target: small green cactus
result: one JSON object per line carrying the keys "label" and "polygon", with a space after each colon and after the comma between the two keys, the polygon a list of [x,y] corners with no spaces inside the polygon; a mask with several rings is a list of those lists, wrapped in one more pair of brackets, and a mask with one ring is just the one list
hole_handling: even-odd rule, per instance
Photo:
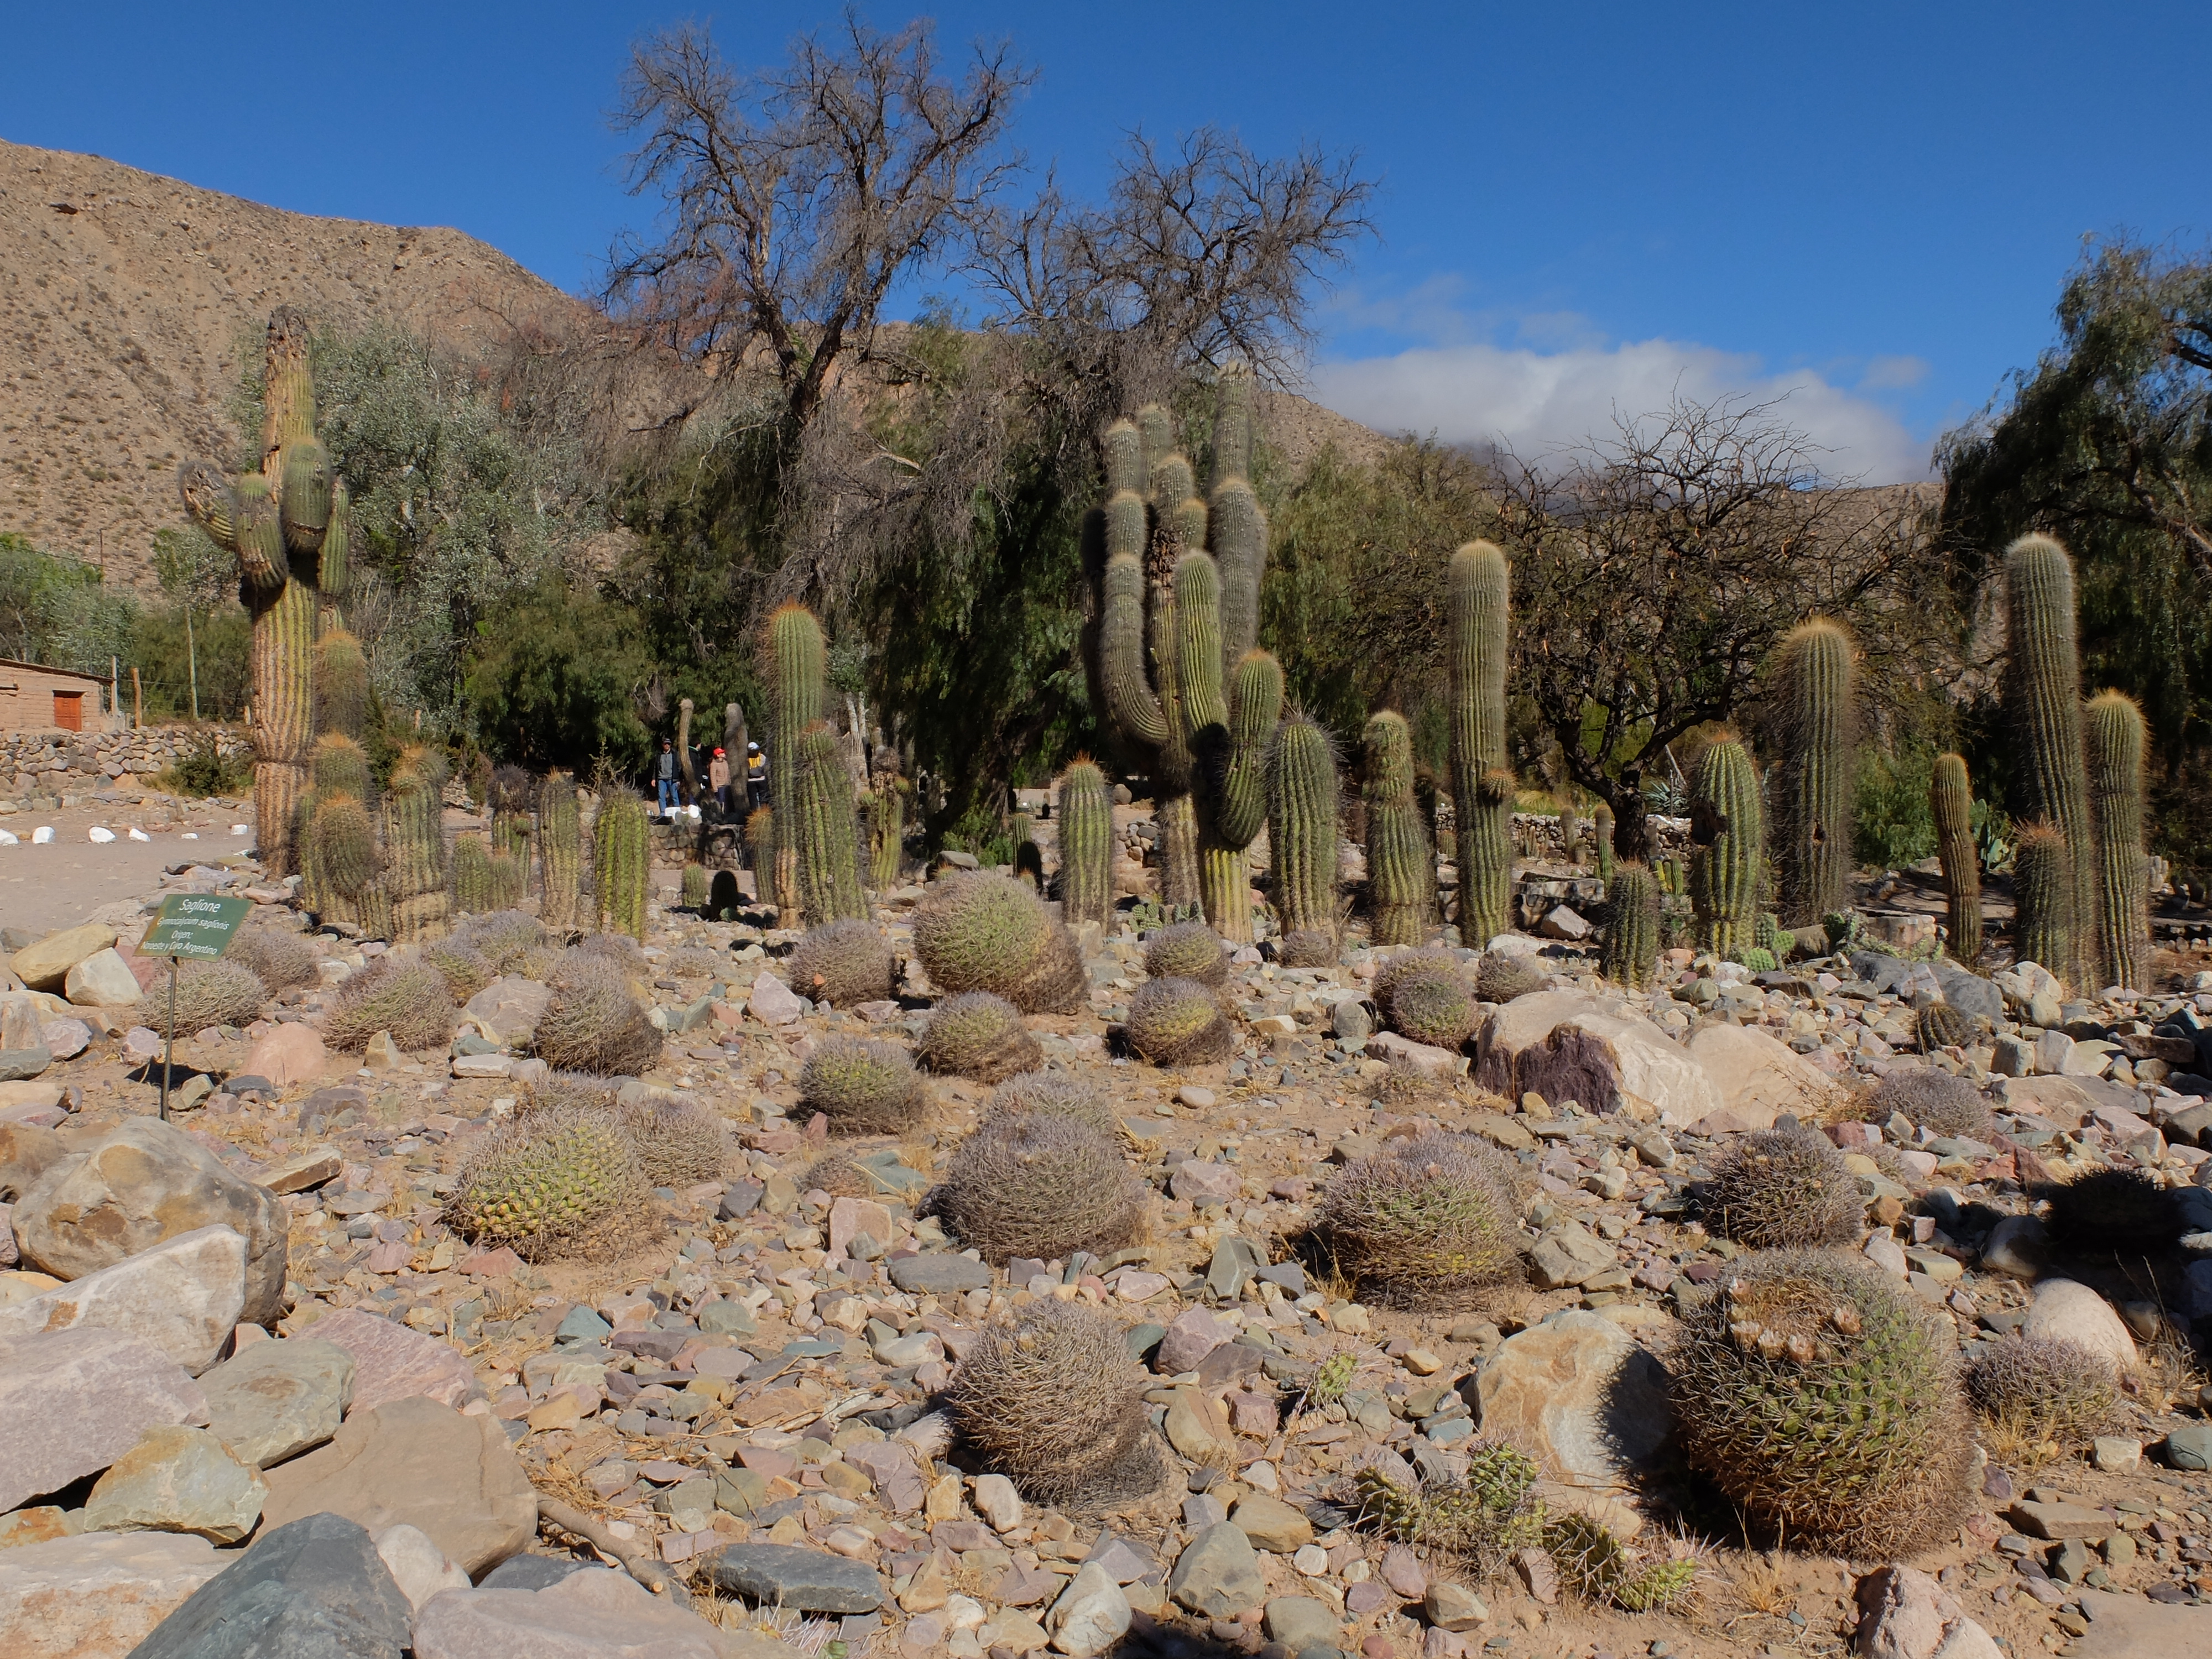
{"label": "small green cactus", "polygon": [[1937,835],[1937,848],[1947,896],[1947,950],[1953,957],[1971,969],[1978,965],[1984,949],[1980,878],[1981,861],[1972,823],[1972,795],[1966,761],[1954,752],[1937,756],[1931,772],[1930,811]]}
{"label": "small green cactus", "polygon": [[935,883],[915,914],[915,949],[932,983],[944,992],[990,991],[1008,999],[1023,1012],[1062,1012],[1077,1006],[1087,986],[1079,950],[1065,925],[1054,922],[1033,889],[999,875],[978,872]]}
{"label": "small green cactus", "polygon": [[1758,781],[1744,744],[1731,738],[1723,738],[1708,747],[1700,763],[1692,805],[1692,833],[1698,848],[1690,876],[1701,946],[1727,958],[1753,944],[1759,907],[1759,886],[1765,856],[1762,812]]}
{"label": "small green cactus", "polygon": [[612,790],[602,801],[594,829],[594,870],[599,931],[622,933],[641,941],[646,934],[649,864],[649,830],[646,805],[641,798],[628,790]]}
{"label": "small green cactus", "polygon": [[1923,1053],[1933,1053],[1941,1048],[1967,1046],[1974,1038],[1974,1028],[1958,1010],[1947,1002],[1936,1001],[1920,1010],[1916,1018],[1916,1036]]}
{"label": "small green cactus", "polygon": [[1606,927],[1602,947],[1602,973],[1615,982],[1638,988],[1648,987],[1656,980],[1660,947],[1661,898],[1658,884],[1649,869],[1638,862],[1620,866],[1607,883]]}
{"label": "small green cactus", "polygon": [[1111,865],[1114,846],[1111,793],[1103,771],[1087,758],[1078,758],[1063,775],[1058,796],[1060,896],[1063,916],[1071,926],[1089,922],[1104,928],[1111,923],[1114,901]]}
{"label": "small green cactus", "polygon": [[1611,807],[1601,802],[1595,808],[1592,823],[1596,856],[1596,871],[1600,880],[1608,882],[1612,879],[1616,865],[1617,853],[1614,842],[1615,817]]}
{"label": "small green cactus", "polygon": [[1115,1144],[1069,1118],[1029,1114],[998,1121],[971,1133],[952,1152],[939,1194],[938,1208],[952,1236],[995,1265],[1018,1255],[1042,1260],[1066,1259],[1079,1249],[1099,1256],[1129,1244],[1141,1224],[1150,1194]]}
{"label": "small green cactus", "polygon": [[2075,958],[2075,891],[2070,849],[2063,832],[2050,823],[2037,822],[2018,827],[2013,860],[2015,902],[2015,956],[2020,962],[2033,961],[2063,979],[2070,973]]}
{"label": "small green cactus", "polygon": [[933,1072],[992,1083],[1039,1067],[1043,1059],[1042,1048],[1023,1024],[1019,1010],[1004,998],[987,992],[969,992],[950,997],[934,1007],[920,1038],[920,1058]]}
{"label": "small green cactus", "polygon": [[457,836],[451,862],[453,908],[462,914],[484,914],[501,907],[495,902],[489,842],[480,832],[470,831]]}
{"label": "small green cactus", "polygon": [[585,1111],[533,1113],[491,1130],[477,1144],[460,1171],[447,1218],[458,1233],[482,1243],[507,1245],[531,1261],[599,1254],[594,1244],[621,1231],[644,1204],[647,1190],[629,1139],[609,1115]]}
{"label": "small green cactus", "polygon": [[1201,921],[1176,922],[1150,934],[1146,942],[1145,963],[1146,975],[1152,979],[1178,978],[1191,981],[1218,990],[1228,982],[1229,957],[1219,937]]}
{"label": "small green cactus", "polygon": [[401,961],[386,955],[347,977],[332,994],[325,1011],[323,1036],[331,1048],[358,1054],[379,1031],[388,1031],[400,1049],[415,1052],[442,1048],[452,1036],[456,1014],[443,976],[433,965],[419,961]]}
{"label": "small green cactus", "polygon": [[1348,1164],[1322,1194],[1316,1231],[1337,1268],[1356,1282],[1364,1301],[1422,1310],[1463,1304],[1479,1291],[1517,1274],[1522,1255],[1511,1165],[1474,1137],[1436,1133],[1406,1140]]}
{"label": "small green cactus", "polygon": [[639,1076],[658,1061],[663,1048],[663,1035],[653,1025],[625,964],[611,955],[577,948],[559,957],[547,975],[552,991],[536,1027],[533,1039],[538,1055],[557,1071],[578,1071],[601,1076]]}
{"label": "small green cactus", "polygon": [[1235,1047],[1235,1033],[1212,992],[1192,979],[1150,979],[1133,995],[1125,1030],[1130,1048],[1154,1065],[1167,1067],[1225,1061]]}
{"label": "small green cactus", "polygon": [[1310,1408],[1320,1409],[1341,1401],[1357,1371],[1358,1355],[1349,1349],[1340,1349],[1333,1352],[1313,1371],[1304,1390],[1304,1402]]}
{"label": "small green cactus", "polygon": [[1371,942],[1376,945],[1418,945],[1425,941],[1434,911],[1436,865],[1427,826],[1416,799],[1410,732],[1404,717],[1392,710],[1372,715],[1363,735],[1365,764],[1366,846]]}
{"label": "small green cactus", "polygon": [[1708,1224],[1717,1234],[1753,1249],[1780,1249],[1856,1243],[1863,1230],[1863,1203],[1856,1180],[1837,1148],[1820,1133],[1801,1127],[1756,1131],[1741,1137],[1714,1158],[1705,1210]]}
{"label": "small green cactus", "polygon": [[834,1034],[820,1042],[801,1066],[798,1086],[802,1109],[823,1114],[830,1133],[842,1134],[906,1133],[921,1123],[927,1113],[928,1099],[910,1055],[893,1043]]}
{"label": "small green cactus", "polygon": [[1607,1528],[1585,1515],[1570,1511],[1551,1519],[1544,1528],[1544,1545],[1568,1587],[1589,1600],[1636,1613],[1665,1609],[1683,1599],[1695,1585],[1696,1565],[1690,1559],[1641,1562],[1632,1557]]}
{"label": "small green cactus", "polygon": [[708,874],[704,865],[696,861],[689,861],[684,866],[681,875],[680,901],[683,907],[698,912],[703,911],[708,902],[709,886]]}
{"label": "small green cactus", "polygon": [[788,963],[791,984],[802,996],[845,1010],[869,1001],[889,1000],[896,992],[896,962],[890,944],[872,922],[848,917],[810,928],[793,949]]}

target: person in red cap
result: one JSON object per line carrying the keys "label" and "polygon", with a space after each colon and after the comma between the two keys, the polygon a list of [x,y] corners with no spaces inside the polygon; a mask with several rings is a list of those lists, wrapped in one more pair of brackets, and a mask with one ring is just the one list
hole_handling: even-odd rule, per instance
{"label": "person in red cap", "polygon": [[714,801],[722,813],[726,817],[732,810],[730,792],[731,769],[723,748],[715,747],[708,770],[708,781]]}

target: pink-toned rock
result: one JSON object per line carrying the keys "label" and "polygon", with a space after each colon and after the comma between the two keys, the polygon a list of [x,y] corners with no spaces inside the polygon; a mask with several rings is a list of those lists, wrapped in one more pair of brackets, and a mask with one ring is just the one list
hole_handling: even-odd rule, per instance
{"label": "pink-toned rock", "polygon": [[410,1265],[413,1254],[412,1246],[404,1241],[389,1241],[377,1243],[371,1250],[363,1264],[366,1271],[381,1275],[395,1273]]}
{"label": "pink-toned rock", "polygon": [[327,1053],[319,1034],[303,1023],[295,1023],[279,1025],[255,1042],[238,1073],[266,1077],[281,1090],[290,1085],[313,1080],[324,1073]]}
{"label": "pink-toned rock", "polygon": [[453,1589],[433,1596],[421,1607],[413,1627],[413,1650],[418,1659],[726,1659],[726,1656],[768,1652],[785,1646],[753,1635],[732,1639],[695,1613],[658,1599],[623,1573],[589,1567],[537,1592],[511,1589]]}
{"label": "pink-toned rock", "polygon": [[1236,1198],[1242,1192],[1242,1177],[1237,1170],[1230,1166],[1188,1158],[1178,1165],[1170,1178],[1170,1195],[1183,1201],[1225,1203]]}
{"label": "pink-toned rock", "polygon": [[1157,1369],[1163,1376],[1174,1376],[1195,1370],[1206,1355],[1229,1340],[1229,1335],[1210,1313],[1202,1309],[1191,1309],[1176,1320],[1168,1328],[1158,1346]]}
{"label": "pink-toned rock", "polygon": [[830,1209],[829,1224],[829,1249],[832,1256],[844,1252],[854,1238],[864,1232],[888,1249],[896,1235],[888,1209],[878,1202],[844,1195],[835,1200]]}
{"label": "pink-toned rock", "polygon": [[315,1338],[335,1344],[352,1356],[356,1368],[350,1414],[358,1415],[398,1400],[422,1395],[447,1406],[458,1406],[475,1388],[474,1374],[467,1361],[451,1346],[388,1320],[355,1310],[335,1310],[306,1328]]}
{"label": "pink-toned rock", "polygon": [[114,1265],[0,1307],[0,1339],[80,1328],[98,1328],[140,1339],[195,1376],[212,1365],[246,1307],[247,1257],[245,1241],[233,1228],[217,1224],[178,1236]]}
{"label": "pink-toned rock", "polygon": [[1464,1057],[1452,1050],[1416,1042],[1392,1031],[1374,1032],[1367,1041],[1365,1052],[1370,1058],[1407,1066],[1422,1076],[1447,1082],[1458,1074],[1464,1063]]}
{"label": "pink-toned rock", "polygon": [[495,1249],[477,1251],[461,1261],[459,1271],[472,1278],[489,1279],[510,1277],[521,1267],[520,1259],[510,1247],[501,1246]]}
{"label": "pink-toned rock", "polygon": [[2002,1659],[2001,1650],[1981,1626],[1967,1616],[1960,1603],[1930,1576],[1908,1567],[1892,1565],[1879,1569],[1857,1581],[1855,1595],[1860,1614],[1853,1644],[1861,1659]]}
{"label": "pink-toned rock", "polygon": [[160,1531],[94,1532],[0,1550],[0,1651],[12,1659],[106,1659],[131,1653],[159,1624],[202,1586],[236,1560],[238,1552],[219,1552],[203,1537]]}
{"label": "pink-toned rock", "polygon": [[137,1443],[143,1430],[160,1425],[200,1425],[209,1422],[209,1403],[200,1386],[181,1367],[148,1344],[108,1329],[87,1327],[0,1340],[0,1512],[14,1510],[33,1496],[54,1491],[106,1468]]}
{"label": "pink-toned rock", "polygon": [[1739,1026],[1723,1021],[1701,1027],[1686,1044],[1687,1054],[1701,1066],[1719,1096],[1722,1107],[1748,1128],[1771,1128],[1777,1117],[1787,1112],[1806,1121],[1818,1121],[1835,1101],[1838,1091],[1835,1080],[1771,1034],[1754,1026]]}

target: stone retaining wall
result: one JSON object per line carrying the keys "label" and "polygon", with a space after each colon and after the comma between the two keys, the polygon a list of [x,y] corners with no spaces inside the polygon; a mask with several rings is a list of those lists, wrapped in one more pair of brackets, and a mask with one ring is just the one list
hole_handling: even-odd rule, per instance
{"label": "stone retaining wall", "polygon": [[204,733],[213,733],[222,753],[243,755],[250,750],[243,726],[210,724],[201,726],[170,725],[112,733],[76,733],[58,731],[15,732],[0,736],[0,798],[21,803],[118,786],[128,777],[148,781],[198,745]]}

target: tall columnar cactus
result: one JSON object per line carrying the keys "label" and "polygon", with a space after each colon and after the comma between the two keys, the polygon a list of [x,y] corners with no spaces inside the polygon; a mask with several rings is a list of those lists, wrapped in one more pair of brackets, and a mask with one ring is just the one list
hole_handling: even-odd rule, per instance
{"label": "tall columnar cactus", "polygon": [[601,803],[595,824],[594,870],[599,932],[621,932],[640,940],[645,938],[649,868],[649,828],[645,802],[635,794],[624,791],[610,793]]}
{"label": "tall columnar cactus", "polygon": [[1285,935],[1315,933],[1333,936],[1337,927],[1338,836],[1338,775],[1333,744],[1327,732],[1306,716],[1294,714],[1282,721],[1271,748],[1267,772],[1268,823],[1275,901]]}
{"label": "tall columnar cactus", "polygon": [[846,919],[866,920],[869,913],[859,877],[856,823],[851,778],[836,732],[826,721],[816,721],[800,735],[796,798],[793,811],[781,815],[793,827],[801,908],[810,927]]}
{"label": "tall columnar cactus", "polygon": [[[345,499],[317,436],[307,319],[296,309],[282,306],[270,318],[264,341],[264,422],[258,469],[230,479],[208,463],[187,463],[179,472],[179,490],[185,509],[216,544],[237,557],[241,597],[251,616],[249,732],[255,756],[258,850],[270,874],[282,877],[297,868],[294,838],[313,728],[313,708],[312,651],[318,623],[319,585],[332,604],[345,578]],[[339,526],[338,544],[326,567],[323,556],[334,520]]]}
{"label": "tall columnar cactus", "polygon": [[1373,945],[1419,945],[1426,940],[1435,903],[1435,860],[1426,823],[1416,800],[1410,732],[1403,715],[1386,709],[1370,717],[1363,735],[1365,764],[1366,853]]}
{"label": "tall columnar cactus", "polygon": [[1692,836],[1697,844],[1690,880],[1700,946],[1729,959],[1755,945],[1759,906],[1759,885],[1765,862],[1765,841],[1759,782],[1745,746],[1731,738],[1710,745],[1699,764],[1692,801]]}
{"label": "tall columnar cactus", "polygon": [[303,899],[313,912],[325,921],[359,926],[362,919],[361,905],[378,874],[381,860],[371,810],[374,801],[368,757],[359,744],[342,732],[328,732],[318,740],[313,753],[308,788],[300,796],[294,836]]}
{"label": "tall columnar cactus", "polygon": [[388,860],[382,885],[391,907],[393,943],[428,942],[442,937],[447,930],[450,911],[441,796],[446,774],[442,757],[434,750],[416,744],[403,751],[392,773],[381,806],[381,836]]}
{"label": "tall columnar cactus", "polygon": [[747,855],[755,875],[755,895],[757,901],[768,902],[772,890],[776,842],[775,811],[770,806],[760,806],[749,813],[744,830]]}
{"label": "tall columnar cactus", "polygon": [[2035,962],[2057,975],[2073,962],[2075,951],[2075,880],[2070,848],[2062,830],[2039,821],[2022,827],[2016,836],[2014,854],[2014,878],[2015,904],[2015,954],[2018,960]]}
{"label": "tall columnar cactus", "polygon": [[694,805],[703,806],[690,737],[691,722],[695,711],[694,700],[686,697],[680,699],[678,727],[673,747],[686,800]]}
{"label": "tall columnar cactus", "polygon": [[1480,541],[1463,545],[1452,557],[1448,574],[1447,642],[1450,684],[1450,773],[1456,827],[1460,936],[1463,945],[1478,949],[1511,926],[1513,854],[1510,823],[1515,781],[1506,764],[1505,686],[1510,580],[1508,562],[1497,546]]}
{"label": "tall columnar cactus", "polygon": [[[2143,837],[2143,794],[2144,719],[2137,704],[2122,692],[2108,690],[2088,701],[2084,712],[2087,782],[2097,855],[2094,953],[2100,986],[2142,987],[2148,945],[2148,857]],[[2077,954],[2088,955],[2077,943]]]}
{"label": "tall columnar cactus", "polygon": [[[822,719],[827,653],[818,619],[805,606],[787,603],[773,613],[767,626],[764,667],[771,689],[769,770],[776,838],[773,872],[773,902],[793,914],[781,919],[781,926],[793,926],[803,901],[799,869],[799,813],[794,809],[800,784],[802,744],[806,729]],[[809,922],[830,919],[810,916]]]}
{"label": "tall columnar cactus", "polygon": [[497,908],[494,897],[494,880],[489,842],[481,831],[467,831],[457,837],[451,862],[453,908],[463,915],[485,915]]}
{"label": "tall columnar cactus", "polygon": [[872,776],[868,795],[867,817],[869,866],[867,885],[877,892],[886,892],[898,884],[903,848],[907,800],[913,792],[913,785],[901,775],[901,757],[896,748],[884,743],[877,746],[872,766]]}
{"label": "tall columnar cactus", "polygon": [[1789,635],[1778,654],[1770,694],[1778,715],[1781,756],[1775,777],[1779,914],[1785,925],[1799,927],[1848,907],[1853,830],[1854,666],[1852,644],[1843,629],[1828,619],[1815,617]]}
{"label": "tall columnar cactus", "polygon": [[1633,988],[1649,985],[1656,976],[1661,932],[1661,899],[1658,882],[1650,869],[1638,862],[1620,866],[1607,882],[1601,969],[1607,978]]}
{"label": "tall columnar cactus", "polygon": [[581,860],[580,816],[574,780],[568,773],[556,770],[547,775],[538,789],[538,838],[542,897],[540,920],[550,929],[565,930],[576,926]]}
{"label": "tall columnar cactus", "polygon": [[1601,802],[1594,810],[1592,823],[1592,831],[1595,847],[1596,872],[1601,880],[1608,882],[1612,879],[1616,865],[1616,849],[1613,838],[1615,821],[1611,806]]}
{"label": "tall columnar cactus", "polygon": [[1060,895],[1064,921],[1072,927],[1090,921],[1104,929],[1111,921],[1113,905],[1111,865],[1114,840],[1111,793],[1103,771],[1088,759],[1078,758],[1063,775],[1058,798]]}
{"label": "tall columnar cactus", "polygon": [[1219,388],[1212,506],[1197,497],[1190,462],[1172,448],[1172,419],[1156,405],[1141,410],[1135,423],[1117,421],[1103,437],[1109,492],[1097,537],[1104,553],[1096,569],[1099,689],[1117,732],[1145,757],[1152,775],[1163,860],[1162,898],[1170,905],[1201,904],[1210,923],[1227,939],[1252,938],[1246,851],[1264,821],[1263,757],[1281,714],[1281,673],[1273,659],[1254,648],[1266,523],[1245,474],[1250,448],[1249,376],[1228,374]]}
{"label": "tall columnar cactus", "polygon": [[1978,964],[1984,945],[1980,896],[1980,859],[1972,825],[1972,794],[1966,763],[1960,755],[1948,753],[1936,757],[1930,775],[1930,812],[1937,834],[1939,857],[1947,893],[1948,951],[1954,958],[1970,968]]}
{"label": "tall columnar cactus", "polygon": [[318,734],[337,732],[358,740],[366,728],[369,702],[369,682],[367,665],[357,637],[340,626],[327,630],[315,642],[311,669],[316,708],[315,723]]}
{"label": "tall columnar cactus", "polygon": [[2046,822],[2065,837],[2072,883],[2067,960],[2042,963],[2051,972],[2079,982],[2095,972],[2093,921],[2097,913],[2096,887],[2097,853],[2085,771],[2073,568],[2064,548],[2047,536],[2026,535],[2007,550],[2008,662],[2008,718],[2025,747],[2021,817]]}

